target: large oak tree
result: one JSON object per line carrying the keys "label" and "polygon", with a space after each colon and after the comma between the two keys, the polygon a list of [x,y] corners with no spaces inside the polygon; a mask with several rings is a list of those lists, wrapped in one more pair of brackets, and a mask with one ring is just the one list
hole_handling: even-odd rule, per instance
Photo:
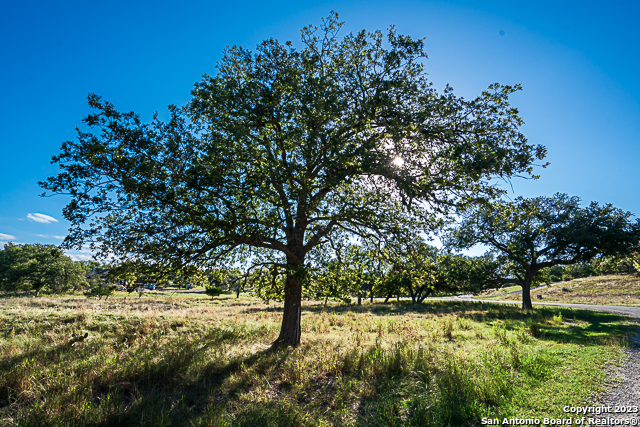
{"label": "large oak tree", "polygon": [[181,108],[171,106],[171,120],[143,123],[135,112],[122,113],[96,95],[89,96],[89,105],[97,111],[83,119],[89,129],[79,130],[77,140],[63,143],[62,152],[53,159],[64,171],[41,184],[48,192],[72,196],[63,214],[72,224],[66,247],[92,244],[105,253],[135,260],[147,260],[186,266],[269,264],[275,273],[284,276],[284,310],[281,331],[276,343],[297,345],[300,341],[301,294],[312,252],[337,234],[354,233],[368,239],[405,231],[417,224],[427,230],[437,214],[498,193],[491,179],[532,174],[532,163],[545,156],[545,147],[530,145],[519,131],[522,121],[507,99],[518,87],[494,85],[471,101],[455,96],[449,86],[440,94],[428,82],[423,62],[426,57],[422,40],[400,35],[391,27],[386,37],[380,32],[360,32],[337,37],[342,24],[334,12],[320,27],[304,27],[300,47],[268,39],[253,52],[234,46],[226,49],[213,76],[206,75],[194,88],[192,102]]}
{"label": "large oak tree", "polygon": [[532,309],[530,294],[531,285],[537,273],[544,269],[558,265],[570,265],[591,260],[597,257],[620,255],[624,256],[636,250],[640,241],[640,220],[632,221],[632,214],[613,207],[609,204],[601,206],[593,201],[588,207],[582,208],[578,197],[572,197],[559,193],[551,197],[517,198],[512,202],[501,201],[479,205],[465,213],[459,226],[448,237],[448,245],[459,249],[472,247],[477,244],[486,244],[501,261],[503,267],[487,271],[486,281],[499,285],[514,284],[522,287],[523,309]]}

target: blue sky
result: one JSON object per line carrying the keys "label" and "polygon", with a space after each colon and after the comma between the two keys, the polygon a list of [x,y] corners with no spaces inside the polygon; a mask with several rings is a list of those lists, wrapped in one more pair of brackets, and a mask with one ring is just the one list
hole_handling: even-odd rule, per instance
{"label": "blue sky", "polygon": [[[73,139],[83,116],[87,114],[86,94],[97,93],[123,111],[134,110],[148,120],[156,110],[166,117],[166,105],[187,103],[192,86],[205,73],[215,74],[215,65],[225,47],[234,44],[252,49],[265,38],[299,41],[299,30],[336,10],[345,23],[344,32],[382,29],[394,24],[400,33],[426,38],[426,72],[439,90],[449,82],[458,96],[475,97],[491,83],[522,84],[524,90],[511,98],[526,123],[521,130],[532,143],[546,145],[550,167],[538,170],[540,180],[514,180],[512,196],[539,196],[563,192],[581,197],[584,203],[598,201],[640,214],[640,201],[637,188],[640,183],[640,85],[637,80],[640,67],[640,6],[634,1],[612,2],[417,1],[249,2],[180,1],[40,2],[27,1],[0,3],[0,223],[0,242],[59,244],[69,228],[61,213],[69,198],[62,196],[42,198],[37,182],[58,172],[50,160],[65,140]],[[89,253],[72,252],[78,260]]]}

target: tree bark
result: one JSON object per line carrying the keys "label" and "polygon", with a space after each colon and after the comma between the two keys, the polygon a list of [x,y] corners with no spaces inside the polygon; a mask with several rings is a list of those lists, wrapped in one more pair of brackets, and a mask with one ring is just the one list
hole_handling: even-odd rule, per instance
{"label": "tree bark", "polygon": [[296,346],[300,344],[301,328],[301,303],[302,287],[300,279],[296,274],[297,268],[288,268],[287,275],[285,282],[284,297],[284,307],[282,324],[280,333],[278,338],[274,341],[273,345],[289,345]]}
{"label": "tree bark", "polygon": [[530,292],[532,280],[535,273],[531,272],[527,272],[521,286],[522,288],[522,308],[525,310],[531,310],[533,309]]}

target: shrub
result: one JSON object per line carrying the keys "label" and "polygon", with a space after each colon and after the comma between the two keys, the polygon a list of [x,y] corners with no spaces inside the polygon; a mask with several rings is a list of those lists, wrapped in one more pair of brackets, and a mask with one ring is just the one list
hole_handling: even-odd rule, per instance
{"label": "shrub", "polygon": [[222,293],[222,289],[216,286],[207,286],[205,289],[205,292],[209,297],[210,295],[212,299],[212,301],[214,297],[218,296]]}
{"label": "shrub", "polygon": [[100,300],[104,296],[106,300],[110,296],[115,292],[115,286],[96,286],[89,290],[83,293],[87,298],[96,297]]}

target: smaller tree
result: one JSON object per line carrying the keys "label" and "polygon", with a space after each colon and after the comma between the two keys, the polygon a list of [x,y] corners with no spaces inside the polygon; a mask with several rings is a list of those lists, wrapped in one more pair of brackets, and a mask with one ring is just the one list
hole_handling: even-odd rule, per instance
{"label": "smaller tree", "polygon": [[368,296],[373,301],[373,291],[378,279],[377,269],[379,262],[377,252],[357,244],[350,244],[345,247],[342,253],[338,252],[339,257],[336,261],[340,264],[339,275],[336,279],[339,288],[343,290],[347,299],[351,296],[357,296],[357,305],[361,305],[362,298]]}
{"label": "smaller tree", "polygon": [[498,263],[490,256],[474,258],[461,255],[455,255],[428,245],[421,240],[415,238],[412,242],[394,245],[385,252],[391,256],[389,260],[392,266],[390,271],[385,279],[387,289],[395,289],[396,293],[405,292],[410,295],[414,304],[423,302],[426,298],[438,293],[458,294],[471,292],[475,293],[487,287],[491,283],[486,280],[490,272],[495,271]]}
{"label": "smaller tree", "polygon": [[309,272],[309,280],[305,290],[305,296],[312,299],[323,300],[325,305],[329,299],[345,300],[349,295],[349,289],[344,289],[345,281],[343,280],[343,264],[337,259],[324,259],[313,270]]}
{"label": "smaller tree", "polygon": [[239,298],[240,293],[244,291],[250,274],[243,274],[239,269],[209,269],[206,274],[207,280],[208,282],[222,290],[226,290],[235,292],[237,298]]}
{"label": "smaller tree", "polygon": [[88,284],[84,267],[77,262],[75,262],[68,257],[62,256],[58,261],[58,273],[52,276],[51,280],[48,287],[52,293],[60,293],[79,290],[84,286]]}
{"label": "smaller tree", "polygon": [[413,304],[420,303],[435,291],[436,277],[436,259],[438,252],[436,248],[428,245],[418,237],[410,241],[397,241],[387,246],[384,252],[391,267],[390,271],[385,278],[387,282],[387,288],[399,290],[406,290],[411,297]]}
{"label": "smaller tree", "polygon": [[436,291],[450,294],[471,293],[476,294],[494,285],[487,279],[499,266],[498,261],[493,257],[489,255],[477,257],[470,257],[462,255],[456,255],[441,251],[437,259],[435,280],[434,287]]}
{"label": "smaller tree", "polygon": [[108,264],[102,264],[94,260],[90,260],[86,261],[79,261],[78,263],[84,271],[84,275],[86,279],[87,283],[90,288],[93,288],[100,285],[106,284],[106,281],[110,267]]}
{"label": "smaller tree", "polygon": [[579,198],[559,193],[552,197],[518,198],[511,203],[501,201],[491,204],[484,204],[465,213],[459,226],[446,237],[448,246],[459,249],[469,248],[477,244],[486,244],[502,263],[503,268],[494,270],[486,279],[495,284],[515,284],[521,286],[523,291],[523,308],[532,309],[530,290],[536,276],[543,269],[559,265],[571,265],[589,261],[599,256],[625,255],[633,252],[640,242],[640,220],[631,221],[632,214],[608,205],[601,206],[593,202],[586,208],[581,208]]}
{"label": "smaller tree", "polygon": [[604,274],[627,274],[638,273],[640,270],[640,254],[636,251],[625,256],[602,257],[594,261],[594,269],[599,275]]}
{"label": "smaller tree", "polygon": [[137,279],[140,275],[140,267],[138,264],[131,262],[125,262],[112,266],[100,275],[103,280],[110,283],[116,283],[125,287],[129,293],[133,292],[135,289],[135,284]]}
{"label": "smaller tree", "polygon": [[363,240],[358,243],[342,238],[331,242],[331,250],[316,251],[313,255],[314,264],[308,264],[304,296],[316,299],[323,299],[326,305],[328,298],[340,300],[346,303],[350,303],[352,297],[356,296],[358,305],[362,304],[362,298],[368,297],[373,303],[374,293],[377,289],[383,272],[381,267],[385,262],[376,246]]}

